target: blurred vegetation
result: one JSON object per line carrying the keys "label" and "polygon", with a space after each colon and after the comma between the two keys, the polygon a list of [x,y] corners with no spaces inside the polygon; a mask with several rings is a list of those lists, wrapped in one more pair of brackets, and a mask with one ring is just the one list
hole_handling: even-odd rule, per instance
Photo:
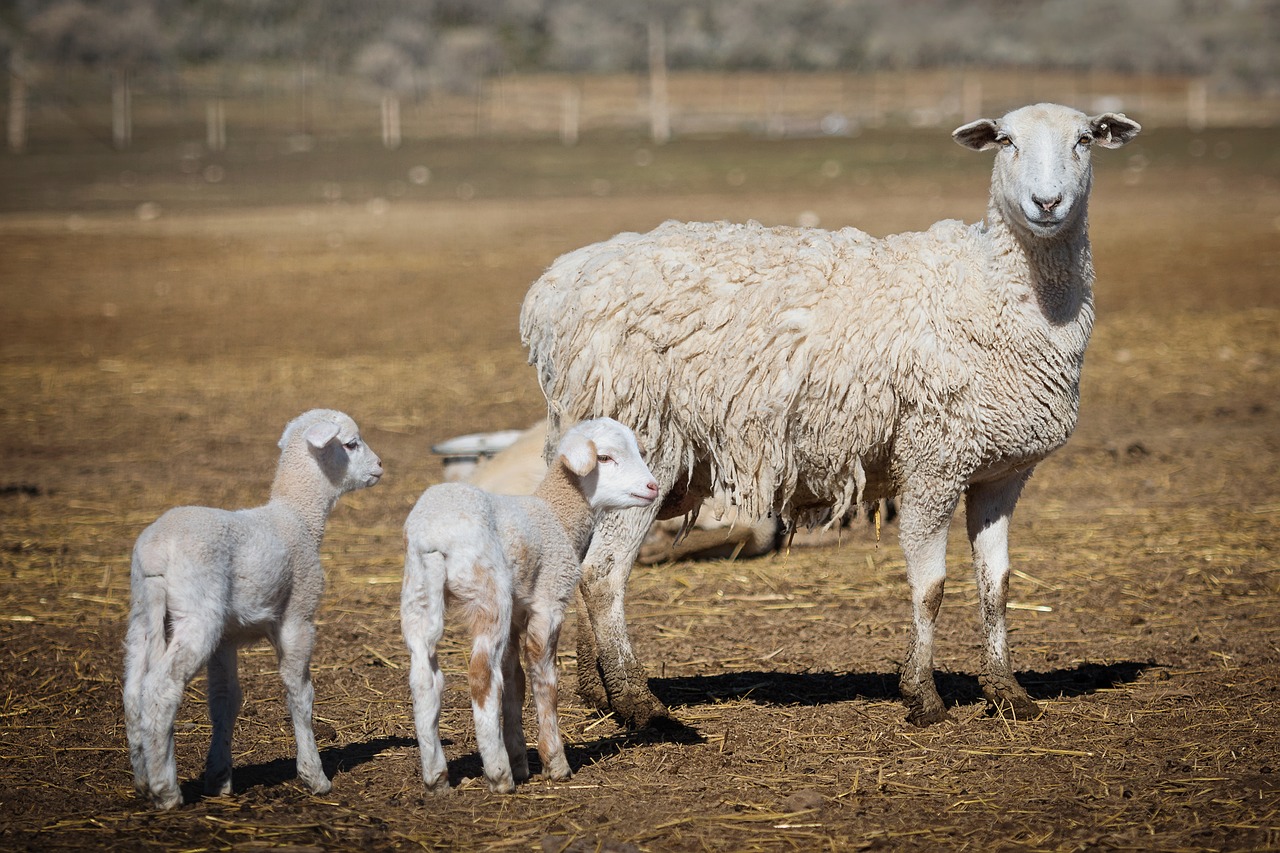
{"label": "blurred vegetation", "polygon": [[661,22],[666,33],[666,61],[673,70],[870,71],[966,67],[1008,67],[1201,76],[1218,89],[1262,94],[1280,91],[1280,0],[920,0],[911,3],[874,0],[469,0],[10,0],[0,5],[0,51],[24,61],[69,66],[168,69],[238,63],[308,63],[324,73],[354,74],[402,95],[464,90],[497,73],[540,71],[583,73],[638,71],[648,66],[648,26]]}

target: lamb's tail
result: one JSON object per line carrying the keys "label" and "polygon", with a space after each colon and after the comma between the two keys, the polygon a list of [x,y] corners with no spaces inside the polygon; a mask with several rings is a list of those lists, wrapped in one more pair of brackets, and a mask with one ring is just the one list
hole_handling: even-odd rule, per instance
{"label": "lamb's tail", "polygon": [[167,600],[165,578],[161,575],[147,574],[141,547],[135,546],[132,559],[131,576],[132,600],[125,646],[125,671],[123,697],[127,735],[136,788],[139,794],[145,796],[148,790],[146,763],[143,750],[144,688],[148,675],[164,654],[166,646],[166,620]]}

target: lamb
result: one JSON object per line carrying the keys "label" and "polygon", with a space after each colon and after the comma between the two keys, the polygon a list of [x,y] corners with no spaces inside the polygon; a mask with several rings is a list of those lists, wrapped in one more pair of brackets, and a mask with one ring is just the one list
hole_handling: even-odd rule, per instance
{"label": "lamb", "polygon": [[748,518],[770,510],[807,521],[840,518],[853,505],[896,495],[912,605],[912,632],[899,683],[910,721],[923,726],[947,716],[932,675],[934,626],[943,595],[947,529],[963,496],[981,605],[983,693],[993,709],[1020,719],[1042,713],[1012,674],[1006,631],[1009,521],[1021,489],[1037,463],[1066,441],[1077,421],[1079,379],[1093,320],[1093,270],[1087,224],[1092,148],[1124,146],[1141,130],[1139,124],[1115,112],[1090,117],[1066,106],[1038,104],[960,126],[952,137],[967,149],[996,151],[987,215],[984,223],[938,222],[926,231],[876,239],[852,228],[835,231],[713,223],[666,223],[647,234],[626,233],[560,257],[531,287],[522,306],[521,332],[546,397],[553,442],[565,421],[607,414],[634,424],[665,498],[660,504],[615,515],[601,524],[585,559],[580,594],[579,689],[586,700],[638,725],[668,712],[649,690],[626,631],[622,597],[634,557],[652,518],[687,513],[709,494],[723,490]]}
{"label": "lamb", "polygon": [[532,681],[538,725],[538,751],[545,774],[557,781],[571,776],[558,728],[556,652],[565,609],[579,580],[580,565],[598,518],[607,511],[648,506],[656,500],[659,489],[641,456],[633,432],[613,419],[594,419],[569,429],[558,444],[558,455],[533,496],[498,496],[464,483],[443,483],[425,490],[405,523],[406,555],[401,608],[403,634],[411,655],[410,681],[424,782],[428,790],[443,791],[450,786],[438,730],[443,681],[435,648],[443,634],[446,605],[456,602],[469,625],[473,641],[468,674],[476,736],[488,785],[495,792],[508,793],[530,776],[521,716],[526,682],[519,658],[522,647]]}
{"label": "lamb", "polygon": [[236,511],[190,506],[171,509],[140,533],[133,550],[131,574],[132,602],[125,649],[124,704],[128,739],[136,792],[162,810],[181,805],[172,732],[185,685],[208,664],[208,708],[213,731],[204,776],[205,793],[215,795],[231,793],[232,732],[241,704],[236,658],[238,646],[266,637],[276,650],[296,739],[298,776],[318,795],[332,787],[322,768],[312,728],[313,689],[309,671],[315,631],[313,620],[324,585],[319,551],[330,512],[341,494],[376,484],[384,472],[379,457],[362,441],[356,422],[341,412],[316,408],[289,422],[278,444],[282,451],[267,505]]}
{"label": "lamb", "polygon": [[[532,494],[547,471],[544,456],[548,423],[543,419],[522,431],[508,430],[459,436],[433,446],[433,451],[446,457],[444,478],[472,484],[488,492],[507,495]],[[678,518],[654,522],[638,555],[638,563],[649,564],[686,559],[736,557],[749,558],[773,552],[781,539],[778,519],[767,516],[748,525],[726,508],[718,495],[707,501],[689,531]]]}

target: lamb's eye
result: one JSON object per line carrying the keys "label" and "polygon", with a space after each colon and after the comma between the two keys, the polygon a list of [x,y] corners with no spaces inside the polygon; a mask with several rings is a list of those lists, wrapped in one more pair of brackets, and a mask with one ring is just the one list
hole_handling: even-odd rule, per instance
{"label": "lamb's eye", "polygon": [[1009,147],[1013,145],[1011,138],[1005,135],[1001,135],[996,137],[996,143],[1002,147]]}
{"label": "lamb's eye", "polygon": [[1085,133],[1081,135],[1077,143],[1082,146],[1088,146],[1092,144],[1095,138],[1090,134]]}
{"label": "lamb's eye", "polygon": [[358,438],[356,438],[344,443],[343,447],[349,451],[353,451],[358,448],[360,442]]}
{"label": "lamb's eye", "polygon": [[610,456],[601,454],[597,456],[597,462],[600,463],[612,462],[614,460]]}

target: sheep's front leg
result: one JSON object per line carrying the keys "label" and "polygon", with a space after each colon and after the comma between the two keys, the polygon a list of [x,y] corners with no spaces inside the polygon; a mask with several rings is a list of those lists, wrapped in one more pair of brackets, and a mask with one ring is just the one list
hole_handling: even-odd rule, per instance
{"label": "sheep's front leg", "polygon": [[565,781],[573,775],[566,758],[558,723],[558,693],[556,661],[560,624],[558,618],[532,619],[525,640],[525,650],[529,665],[538,723],[538,749],[545,774],[554,781]]}
{"label": "sheep's front leg", "polygon": [[525,738],[522,718],[526,687],[525,674],[520,661],[519,631],[513,627],[503,660],[503,688],[502,725],[504,742],[508,755],[514,782],[522,782],[530,778],[527,744]]}
{"label": "sheep's front leg", "polygon": [[1026,471],[998,481],[971,485],[966,493],[966,518],[968,534],[972,548],[984,639],[980,680],[984,695],[992,708],[1006,717],[1025,720],[1039,717],[1044,711],[1017,681],[1012,671],[1006,624],[1009,573],[1008,530],[1014,508],[1030,472]]}
{"label": "sheep's front leg", "polygon": [[626,586],[635,558],[658,509],[656,502],[653,507],[629,509],[607,514],[599,522],[583,565],[583,572],[577,593],[578,628],[577,633],[577,663],[578,691],[583,701],[603,711],[613,710],[624,724],[641,728],[655,719],[670,716],[665,706],[649,689],[647,673],[636,658],[627,631],[624,604]]}
{"label": "sheep's front leg", "polygon": [[314,644],[315,628],[309,618],[290,619],[286,617],[276,640],[279,668],[293,725],[297,750],[296,763],[298,776],[315,794],[324,794],[331,790],[331,782],[324,772],[315,740],[312,724],[314,689],[310,674],[310,660]]}
{"label": "sheep's front leg", "polygon": [[237,649],[232,643],[219,646],[208,662],[208,710],[212,728],[212,735],[206,763],[204,786],[205,793],[209,795],[226,795],[232,793],[232,742],[234,726],[241,708],[242,698],[237,669]]}
{"label": "sheep's front leg", "polygon": [[948,499],[927,492],[920,494],[903,494],[900,509],[900,541],[905,554],[912,609],[912,626],[909,649],[900,674],[900,690],[908,709],[908,720],[916,726],[925,726],[947,719],[947,712],[937,690],[933,674],[933,649],[935,624],[943,597],[946,570],[945,565],[948,526],[958,499],[958,493]]}

